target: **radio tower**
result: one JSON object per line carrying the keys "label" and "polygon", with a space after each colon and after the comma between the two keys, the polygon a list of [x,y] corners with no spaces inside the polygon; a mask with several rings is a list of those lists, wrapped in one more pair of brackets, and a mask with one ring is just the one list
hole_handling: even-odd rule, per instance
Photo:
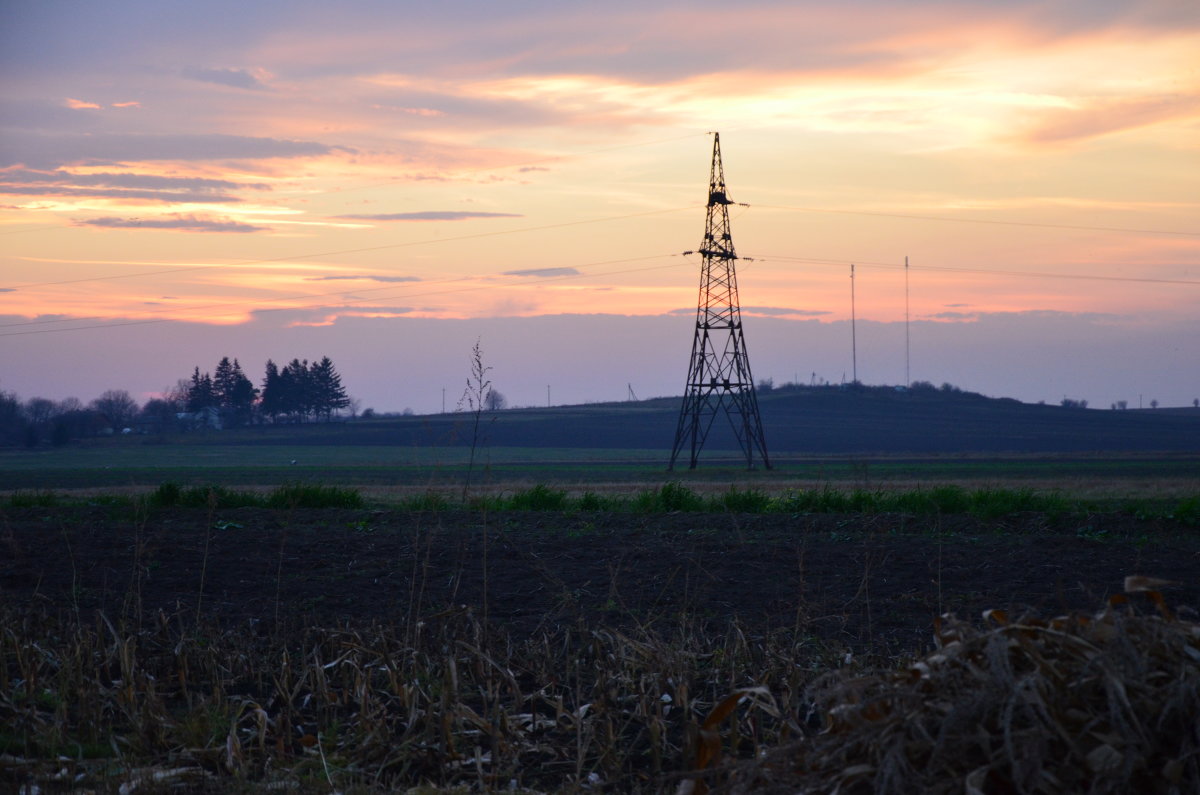
{"label": "radio tower", "polygon": [[703,258],[695,332],[684,397],[679,417],[669,468],[674,469],[676,461],[686,448],[690,451],[690,470],[697,466],[698,456],[717,416],[723,412],[728,418],[746,459],[747,467],[753,469],[757,452],[765,468],[771,469],[743,334],[734,263],[737,259],[731,237],[728,206],[732,203],[727,196],[719,143],[719,133],[714,133],[714,140],[704,239],[699,251]]}

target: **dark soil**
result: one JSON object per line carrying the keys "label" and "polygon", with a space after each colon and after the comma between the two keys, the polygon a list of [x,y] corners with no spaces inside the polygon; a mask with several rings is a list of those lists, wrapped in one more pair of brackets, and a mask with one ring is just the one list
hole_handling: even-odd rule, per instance
{"label": "dark soil", "polygon": [[34,604],[128,619],[156,613],[282,632],[302,622],[325,624],[403,623],[450,611],[468,610],[500,629],[522,636],[565,622],[617,628],[678,626],[681,619],[721,623],[735,621],[752,633],[785,631],[883,655],[926,647],[934,617],[946,611],[975,620],[985,608],[1033,609],[1045,614],[1095,610],[1121,588],[1125,575],[1142,574],[1180,582],[1166,591],[1168,602],[1184,610],[1200,607],[1200,533],[1169,521],[1110,514],[1069,518],[1030,514],[989,521],[966,516],[659,514],[606,513],[317,511],[158,509],[136,519],[129,508],[79,507],[9,509],[0,516],[0,600],[13,607]]}

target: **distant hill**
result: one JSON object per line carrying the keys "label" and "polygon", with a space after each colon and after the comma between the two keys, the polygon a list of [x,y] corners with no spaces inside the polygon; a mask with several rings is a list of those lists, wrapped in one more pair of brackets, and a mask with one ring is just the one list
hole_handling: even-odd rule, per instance
{"label": "distant hill", "polygon": [[[899,391],[891,387],[833,386],[775,389],[758,395],[769,450],[774,453],[808,455],[869,454],[952,454],[1138,452],[1200,452],[1200,409],[1146,410],[1101,410],[1027,404],[1011,399],[997,399],[958,390],[929,388]],[[674,436],[680,398],[660,398],[651,400],[531,409],[514,409],[485,414],[480,435],[492,446],[557,448],[670,449]],[[382,418],[295,430],[309,443],[427,446],[470,444],[469,414],[452,414]],[[737,444],[723,419],[719,419],[706,445],[707,450],[737,450]],[[277,434],[245,434],[245,441],[270,443]],[[301,441],[290,432],[288,442]]]}

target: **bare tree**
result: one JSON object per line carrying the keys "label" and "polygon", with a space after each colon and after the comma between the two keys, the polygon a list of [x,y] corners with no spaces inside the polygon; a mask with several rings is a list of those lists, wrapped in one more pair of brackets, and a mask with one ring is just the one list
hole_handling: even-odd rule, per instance
{"label": "bare tree", "polygon": [[123,390],[108,390],[91,402],[90,408],[104,415],[111,427],[115,430],[119,430],[130,425],[136,417],[140,408],[127,391]]}
{"label": "bare tree", "polygon": [[178,424],[177,416],[179,408],[170,400],[162,398],[151,398],[144,405],[139,416],[143,428],[156,433],[161,434],[176,428]]}
{"label": "bare tree", "polygon": [[498,411],[507,408],[507,398],[501,393],[494,389],[490,389],[485,399],[485,404],[488,411]]}
{"label": "bare tree", "polygon": [[84,411],[84,405],[77,397],[68,397],[57,403],[56,410],[56,415],[61,415],[73,412]]}

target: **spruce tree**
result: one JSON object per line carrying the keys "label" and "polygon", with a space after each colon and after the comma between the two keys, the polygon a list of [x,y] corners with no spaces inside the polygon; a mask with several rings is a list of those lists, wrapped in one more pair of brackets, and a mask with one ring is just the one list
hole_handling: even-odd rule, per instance
{"label": "spruce tree", "polygon": [[231,367],[229,383],[224,402],[235,424],[244,424],[250,421],[253,411],[254,403],[258,395],[258,391],[244,373],[236,357]]}
{"label": "spruce tree", "polygon": [[187,397],[187,411],[194,413],[218,405],[212,378],[207,372],[202,374],[197,366],[194,370],[188,390]]}
{"label": "spruce tree", "polygon": [[223,409],[231,409],[231,397],[234,386],[233,366],[228,357],[223,357],[219,362],[212,378],[213,392],[218,406]]}
{"label": "spruce tree", "polygon": [[312,410],[311,391],[307,360],[301,361],[295,358],[287,364],[281,374],[281,379],[284,386],[284,401],[285,413],[296,416],[297,421],[303,422]]}
{"label": "spruce tree", "polygon": [[280,373],[273,360],[268,359],[265,369],[265,374],[262,385],[260,409],[263,414],[270,417],[273,423],[282,411],[281,404],[281,390]]}
{"label": "spruce tree", "polygon": [[315,412],[327,421],[331,418],[332,413],[348,406],[350,402],[349,398],[341,382],[340,376],[337,372],[330,358],[326,356],[319,362],[313,363],[309,371],[313,406]]}

